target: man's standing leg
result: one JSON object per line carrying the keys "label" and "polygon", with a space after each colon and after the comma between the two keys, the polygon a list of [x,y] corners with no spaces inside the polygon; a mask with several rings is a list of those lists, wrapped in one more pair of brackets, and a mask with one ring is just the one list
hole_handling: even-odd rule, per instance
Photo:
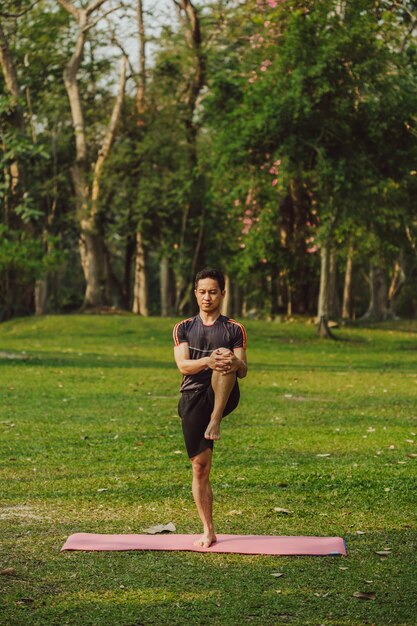
{"label": "man's standing leg", "polygon": [[203,535],[193,545],[207,548],[216,541],[212,517],[212,507],[213,499],[211,486],[209,478],[212,460],[212,449],[208,448],[191,459],[193,472],[192,491],[196,506],[201,520],[203,524]]}

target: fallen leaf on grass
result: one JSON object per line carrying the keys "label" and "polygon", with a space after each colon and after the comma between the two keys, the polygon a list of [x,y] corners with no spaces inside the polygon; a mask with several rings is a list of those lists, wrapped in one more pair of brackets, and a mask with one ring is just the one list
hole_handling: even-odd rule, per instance
{"label": "fallen leaf on grass", "polygon": [[174,524],[171,522],[165,525],[161,524],[159,524],[151,527],[143,530],[143,532],[147,534],[157,534],[167,532],[175,532],[176,528]]}
{"label": "fallen leaf on grass", "polygon": [[331,455],[331,453],[325,453],[321,454],[316,454],[317,457],[330,457]]}
{"label": "fallen leaf on grass", "polygon": [[100,488],[96,491],[99,493],[107,492],[108,490],[108,488]]}
{"label": "fallen leaf on grass", "polygon": [[367,533],[364,531],[358,530],[357,529],[356,534],[361,535],[363,535]]}
{"label": "fallen leaf on grass", "polygon": [[28,598],[28,597],[26,598],[22,598],[16,601],[15,603],[18,605],[24,605],[31,604],[35,601],[34,600],[33,598]]}
{"label": "fallen leaf on grass", "polygon": [[407,457],[412,458],[417,458],[417,453],[411,453],[407,454]]}
{"label": "fallen leaf on grass", "polygon": [[284,508],[278,507],[274,507],[274,512],[277,512],[287,514],[292,514],[293,512],[294,511]]}
{"label": "fallen leaf on grass", "polygon": [[242,511],[240,510],[232,510],[228,512],[227,515],[242,515]]}
{"label": "fallen leaf on grass", "polygon": [[389,549],[387,550],[376,551],[374,552],[380,556],[387,556],[391,555],[391,550]]}
{"label": "fallen leaf on grass", "polygon": [[284,575],[283,573],[275,572],[270,574],[272,575],[271,576],[278,578],[283,576]]}
{"label": "fallen leaf on grass", "polygon": [[365,600],[374,600],[376,599],[376,595],[375,592],[354,592],[353,595],[354,597]]}
{"label": "fallen leaf on grass", "polygon": [[12,567],[10,567],[0,570],[0,575],[10,576],[14,576],[16,573],[16,569]]}

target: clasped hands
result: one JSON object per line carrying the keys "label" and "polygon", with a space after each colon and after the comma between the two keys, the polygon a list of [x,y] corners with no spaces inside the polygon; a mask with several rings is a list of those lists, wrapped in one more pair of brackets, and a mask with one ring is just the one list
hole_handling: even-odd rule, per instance
{"label": "clasped hands", "polygon": [[213,370],[221,372],[225,375],[230,373],[235,372],[239,369],[240,364],[240,360],[236,356],[231,350],[224,348],[218,348],[212,352],[211,357],[210,355],[208,366]]}

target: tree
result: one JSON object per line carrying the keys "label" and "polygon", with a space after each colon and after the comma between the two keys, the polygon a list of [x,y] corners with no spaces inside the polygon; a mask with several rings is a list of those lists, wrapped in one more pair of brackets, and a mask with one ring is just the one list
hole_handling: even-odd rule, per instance
{"label": "tree", "polygon": [[89,181],[89,160],[87,150],[87,140],[82,100],[79,87],[78,75],[83,56],[87,32],[99,21],[91,21],[92,16],[107,0],[92,0],[86,9],[77,8],[67,0],[59,0],[60,4],[75,20],[78,28],[76,44],[73,53],[64,70],[64,81],[71,109],[76,149],[75,161],[71,171],[75,194],[80,230],[80,255],[86,283],[84,306],[97,306],[102,304],[101,284],[103,261],[103,239],[99,231],[98,217],[101,172],[104,164],[109,154],[121,113],[126,79],[126,56],[122,57],[121,71],[119,81],[118,93],[115,99],[111,116],[94,165],[93,181]]}

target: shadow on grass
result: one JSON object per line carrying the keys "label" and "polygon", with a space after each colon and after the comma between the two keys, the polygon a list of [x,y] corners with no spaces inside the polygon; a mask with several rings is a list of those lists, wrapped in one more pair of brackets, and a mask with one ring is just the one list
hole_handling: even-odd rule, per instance
{"label": "shadow on grass", "polygon": [[0,359],[0,366],[7,366],[22,367],[26,366],[56,367],[93,368],[102,368],[152,369],[175,369],[175,364],[173,360],[168,362],[155,360],[154,358],[142,359],[126,356],[121,357],[109,356],[93,353],[86,355],[77,357],[54,353],[42,353],[38,352],[34,353],[26,352],[26,361],[19,358],[15,360],[10,358],[4,359]]}

